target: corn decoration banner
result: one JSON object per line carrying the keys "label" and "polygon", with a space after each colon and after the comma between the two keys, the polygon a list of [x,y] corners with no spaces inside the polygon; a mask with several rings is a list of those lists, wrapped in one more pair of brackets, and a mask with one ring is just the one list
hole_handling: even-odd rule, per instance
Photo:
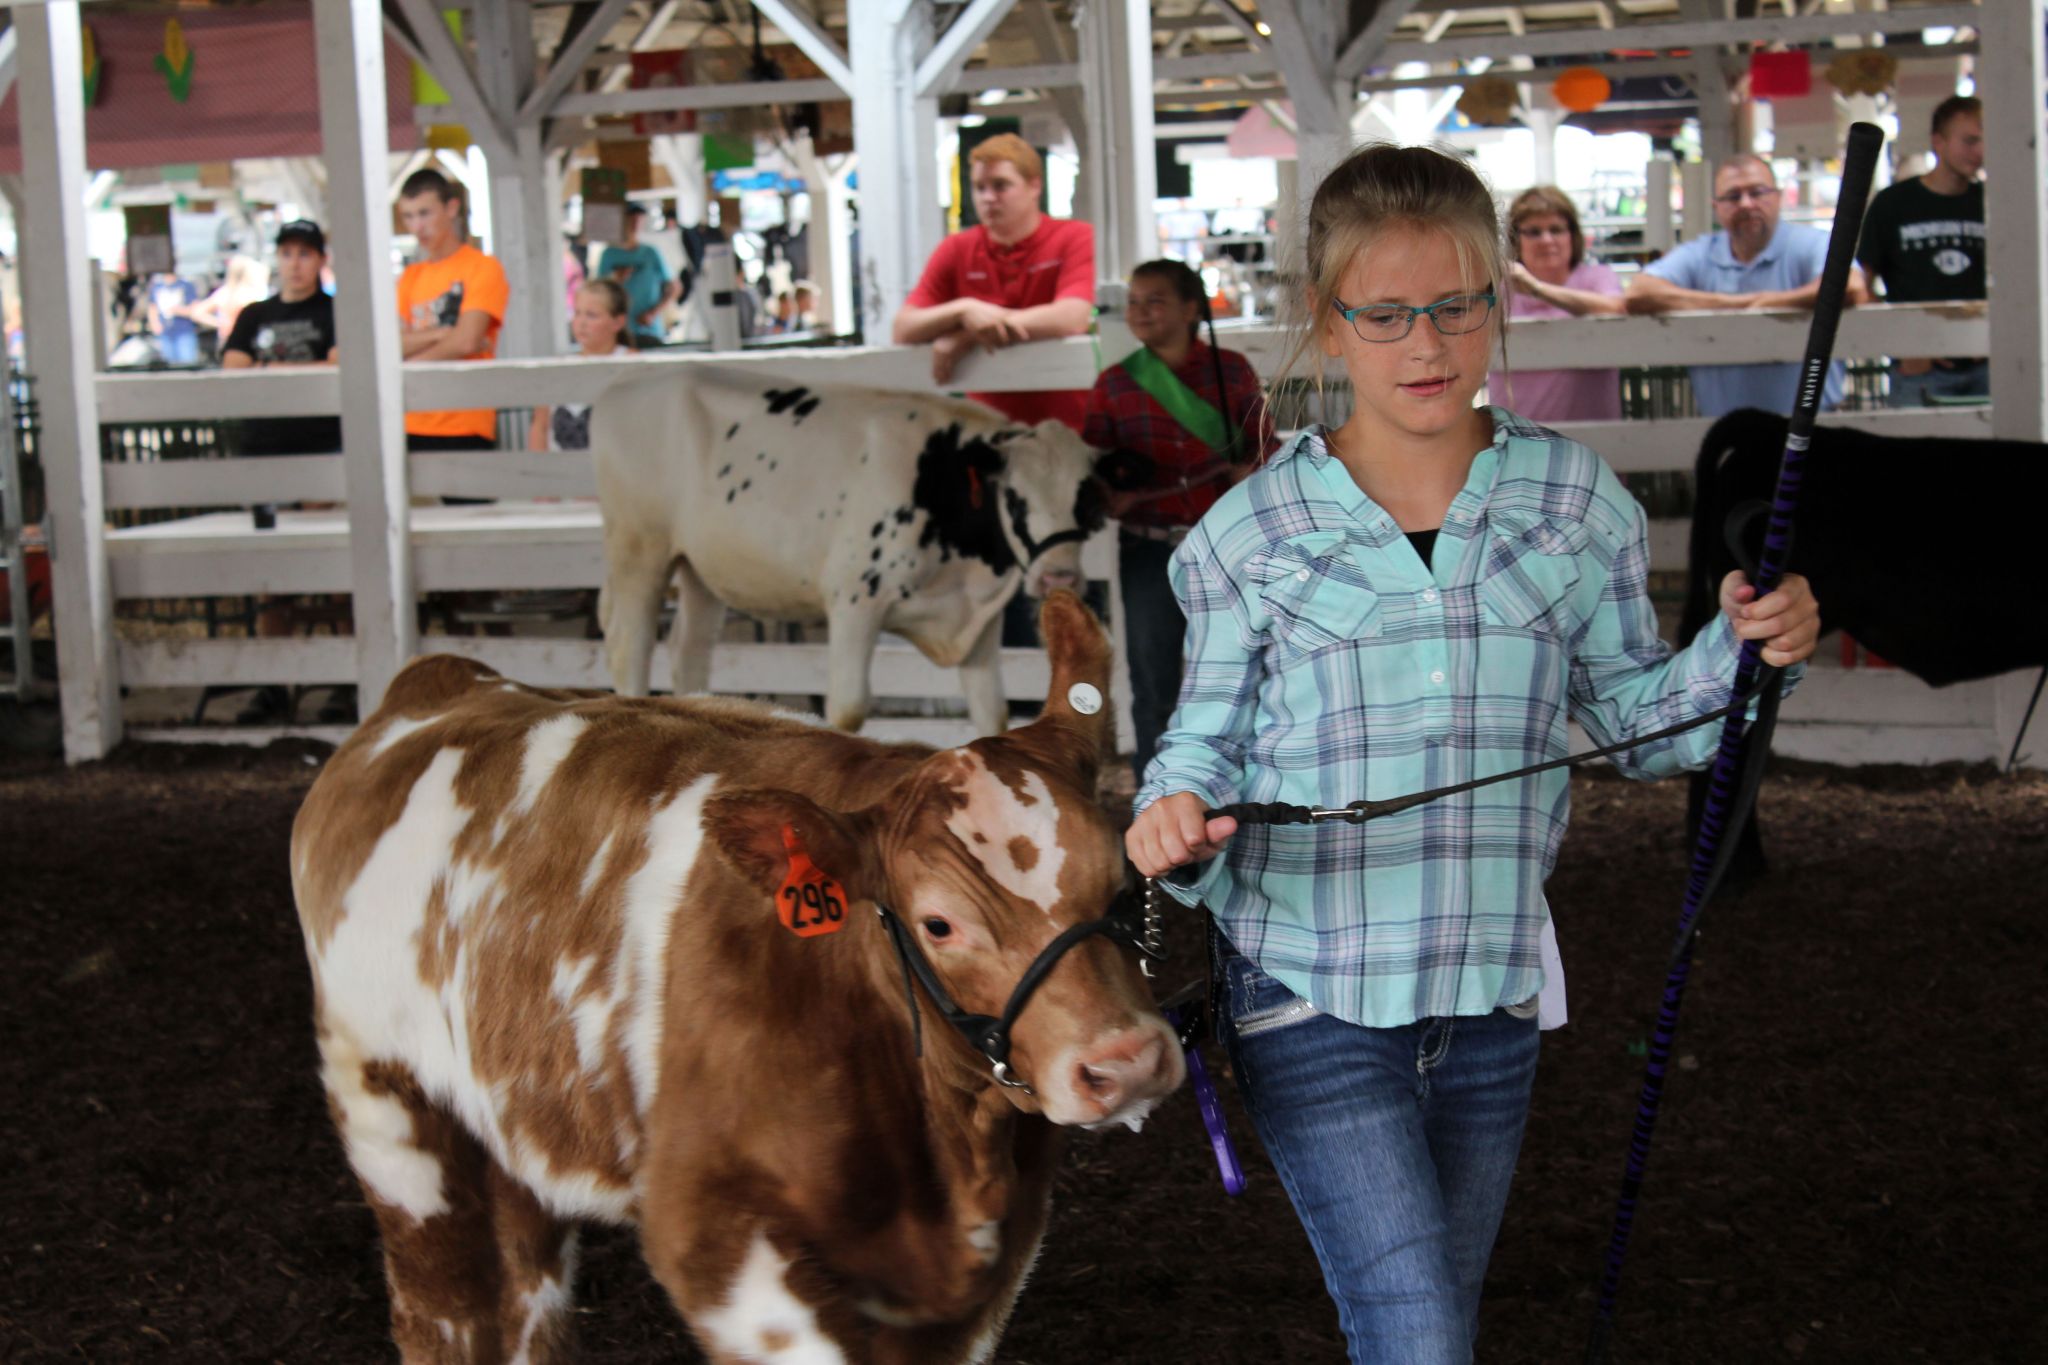
{"label": "corn decoration banner", "polygon": [[194,65],[194,55],[187,42],[182,25],[178,19],[172,17],[165,24],[163,51],[154,58],[154,66],[165,78],[170,93],[175,102],[184,103],[189,99]]}
{"label": "corn decoration banner", "polygon": [[1474,125],[1491,127],[1504,126],[1513,121],[1519,97],[1517,86],[1508,80],[1492,76],[1480,76],[1466,84],[1456,104],[1456,110]]}
{"label": "corn decoration banner", "polygon": [[98,52],[94,31],[90,24],[81,24],[83,101],[87,108],[95,105],[98,99],[102,70],[102,61]]}
{"label": "corn decoration banner", "polygon": [[1829,83],[1843,95],[1877,95],[1892,87],[1898,71],[1898,60],[1880,49],[1865,48],[1847,52],[1834,59],[1823,74]]}

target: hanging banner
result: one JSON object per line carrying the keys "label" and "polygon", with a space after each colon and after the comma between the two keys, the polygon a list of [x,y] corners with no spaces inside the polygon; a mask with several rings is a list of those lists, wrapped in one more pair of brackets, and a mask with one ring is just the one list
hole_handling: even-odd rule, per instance
{"label": "hanging banner", "polygon": [[[690,52],[683,49],[631,52],[630,89],[645,90],[685,87],[691,84]],[[697,130],[696,112],[692,110],[672,110],[634,114],[634,130],[640,136],[687,133]]]}
{"label": "hanging banner", "polygon": [[616,243],[623,240],[625,224],[624,212],[628,189],[626,172],[622,169],[601,166],[584,168],[581,173],[582,218],[582,234],[586,242]]}
{"label": "hanging banner", "polygon": [[124,210],[127,270],[136,276],[175,272],[175,260],[171,231],[171,208],[168,204],[127,206]]}

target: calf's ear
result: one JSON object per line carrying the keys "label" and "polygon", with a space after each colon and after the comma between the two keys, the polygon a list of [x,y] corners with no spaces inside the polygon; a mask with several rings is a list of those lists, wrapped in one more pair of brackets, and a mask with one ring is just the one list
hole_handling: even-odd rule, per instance
{"label": "calf's ear", "polygon": [[876,822],[869,812],[840,813],[829,811],[800,794],[777,788],[744,788],[716,793],[705,802],[704,827],[712,843],[734,868],[767,893],[774,894],[790,871],[792,841],[818,869],[837,880],[852,899],[873,899],[880,889],[878,862],[874,854]]}
{"label": "calf's ear", "polygon": [[1040,718],[1011,737],[1043,762],[1067,773],[1082,790],[1092,792],[1105,746],[1114,729],[1109,700],[1112,647],[1106,631],[1090,609],[1073,592],[1062,590],[1049,594],[1040,610],[1039,628],[1051,665],[1051,687]]}

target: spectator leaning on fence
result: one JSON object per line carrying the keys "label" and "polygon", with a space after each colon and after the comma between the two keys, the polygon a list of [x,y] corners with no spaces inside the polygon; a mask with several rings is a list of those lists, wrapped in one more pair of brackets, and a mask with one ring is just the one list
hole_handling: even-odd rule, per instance
{"label": "spectator leaning on fence", "polygon": [[[1864,269],[1883,283],[1885,300],[1895,303],[1984,299],[1987,291],[1984,187],[1980,179],[1985,150],[1981,100],[1954,95],[1935,108],[1930,143],[1936,166],[1925,174],[1896,182],[1878,193],[1868,208],[1857,254]],[[1984,357],[1943,358],[1895,357],[1890,365],[1888,407],[1919,407],[1936,397],[1971,398],[1989,395],[1988,362]]]}
{"label": "spectator leaning on fence", "polygon": [[[1715,173],[1713,207],[1722,231],[1685,243],[1645,268],[1631,281],[1625,298],[1628,313],[1649,314],[1694,310],[1747,310],[1813,308],[1829,242],[1827,234],[1811,227],[1780,222],[1781,198],[1770,163],[1753,154],[1740,154],[1722,163]],[[1748,364],[1688,366],[1699,412],[1716,417],[1747,406],[1787,414],[1794,402],[1798,363],[1789,361]],[[1838,360],[1828,371],[1822,407],[1831,410],[1841,401],[1846,368]],[[1870,301],[1860,270],[1851,268],[1845,300],[1849,306]]]}
{"label": "spectator leaning on fence", "polygon": [[[1538,186],[1520,193],[1510,207],[1507,241],[1510,253],[1508,311],[1510,321],[1619,314],[1625,311],[1621,283],[1610,267],[1587,258],[1584,234],[1572,200],[1555,186]],[[1619,372],[1613,368],[1587,369],[1517,370],[1505,364],[1499,376],[1503,404],[1520,415],[1542,422],[1620,420]]]}
{"label": "spectator leaning on fence", "polygon": [[[493,356],[509,298],[509,285],[501,264],[468,241],[464,192],[440,172],[426,168],[409,176],[400,189],[400,213],[406,229],[416,238],[423,258],[405,269],[398,282],[398,307],[405,360],[486,360]],[[409,450],[488,449],[496,446],[496,412],[486,409],[409,412],[405,418]]]}
{"label": "spectator leaning on fence", "polygon": [[[931,342],[934,382],[946,386],[959,358],[973,347],[991,351],[1020,342],[1084,334],[1092,324],[1095,286],[1092,229],[1085,223],[1048,217],[1039,208],[1044,169],[1038,153],[1020,137],[1005,133],[980,142],[970,154],[970,178],[978,224],[947,237],[932,255],[919,281],[893,323],[893,340],[900,345]],[[1019,422],[1058,419],[1078,431],[1084,419],[1087,390],[969,394]]]}
{"label": "spectator leaning on fence", "polygon": [[[586,280],[577,291],[570,327],[578,346],[577,354],[590,358],[632,354],[633,347],[626,340],[629,328],[629,305],[625,289],[616,279],[600,278]],[[535,451],[581,451],[589,449],[590,403],[536,406],[529,427],[528,448]]]}

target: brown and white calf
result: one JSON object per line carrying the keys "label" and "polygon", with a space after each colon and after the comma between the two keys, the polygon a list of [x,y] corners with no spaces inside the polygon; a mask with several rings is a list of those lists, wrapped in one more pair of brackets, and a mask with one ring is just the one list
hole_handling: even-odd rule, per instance
{"label": "brown and white calf", "polygon": [[[875,904],[897,913],[960,1009],[996,1016],[1036,954],[1067,927],[1100,917],[1122,885],[1121,845],[1094,798],[1110,653],[1099,623],[1064,592],[1042,612],[1054,680],[1045,715],[1030,727],[948,751],[873,742],[731,701],[634,699],[528,688],[452,656],[419,660],[398,676],[377,713],[330,759],[294,825],[291,871],[316,988],[316,1022],[331,1110],[381,1229],[395,1337],[405,1362],[534,1362],[564,1358],[577,1221],[635,1223],[649,1265],[714,1361],[793,1364],[981,1361],[990,1355],[1044,1230],[1060,1126],[1136,1120],[1181,1081],[1183,1060],[1128,951],[1091,936],[1064,954],[1017,1020],[1010,1064],[1032,1090],[1004,1088],[920,989],[924,1054],[915,1054],[904,971]],[[791,879],[792,843],[845,893],[838,931],[800,938],[777,917],[777,894]]]}

